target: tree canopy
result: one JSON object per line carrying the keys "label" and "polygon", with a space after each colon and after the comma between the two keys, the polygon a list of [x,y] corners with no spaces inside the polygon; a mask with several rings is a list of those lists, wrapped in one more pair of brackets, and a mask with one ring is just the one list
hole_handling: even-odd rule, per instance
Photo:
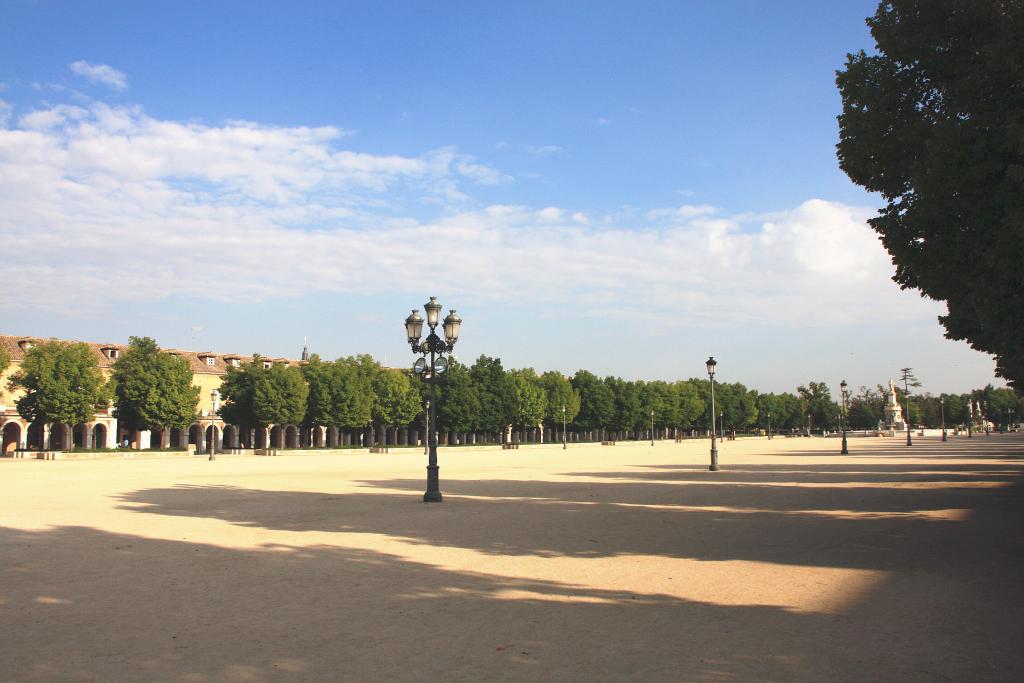
{"label": "tree canopy", "polygon": [[225,421],[246,428],[266,427],[271,424],[301,424],[306,414],[309,389],[299,368],[281,363],[275,363],[264,369],[262,358],[255,354],[252,361],[237,368],[229,367],[221,388],[221,393],[224,403],[219,411]]}
{"label": "tree canopy", "polygon": [[20,389],[25,392],[17,401],[16,407],[20,415],[29,422],[76,424],[92,420],[98,408],[106,406],[109,400],[109,388],[100,370],[94,353],[87,344],[56,341],[38,343],[27,351],[18,370],[10,376],[9,385],[12,391]]}
{"label": "tree canopy", "polygon": [[195,418],[200,388],[192,385],[192,371],[187,360],[162,352],[154,340],[147,337],[131,337],[129,347],[113,364],[112,381],[114,389],[115,414],[122,426],[135,430],[184,428]]}
{"label": "tree canopy", "polygon": [[949,338],[968,341],[973,348],[995,355],[998,374],[1019,389],[1024,383],[1024,296],[1021,266],[1024,261],[1024,100],[1024,3],[1019,0],[973,0],[969,2],[936,2],[932,0],[884,0],[868,21],[878,54],[849,54],[845,69],[836,74],[843,103],[838,150],[839,164],[854,182],[882,195],[887,204],[871,222],[896,266],[894,280],[904,288],[917,288],[924,296],[946,302],[948,314],[939,318]]}

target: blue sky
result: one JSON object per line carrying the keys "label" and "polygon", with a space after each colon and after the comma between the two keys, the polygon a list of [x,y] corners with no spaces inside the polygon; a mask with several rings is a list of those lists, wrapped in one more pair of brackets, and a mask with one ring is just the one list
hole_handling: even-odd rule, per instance
{"label": "blue sky", "polygon": [[700,374],[708,353],[719,357],[721,377],[764,390],[789,390],[811,379],[873,386],[911,365],[931,392],[962,390],[992,381],[992,359],[942,337],[937,306],[889,283],[892,267],[864,222],[880,202],[849,182],[834,160],[839,102],[833,79],[847,52],[872,46],[864,21],[875,3],[428,3],[64,3],[0,2],[0,172],[12,179],[0,193],[0,235],[23,257],[6,269],[16,300],[4,309],[0,332],[116,341],[146,333],[164,345],[295,356],[305,335],[325,357],[368,352],[397,366],[413,360],[401,338],[401,319],[433,293],[466,318],[459,356],[498,355],[509,365],[668,380]]}

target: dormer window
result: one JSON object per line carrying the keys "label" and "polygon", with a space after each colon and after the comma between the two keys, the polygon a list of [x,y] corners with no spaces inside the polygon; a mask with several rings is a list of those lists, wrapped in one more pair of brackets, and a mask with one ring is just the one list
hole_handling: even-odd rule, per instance
{"label": "dormer window", "polygon": [[263,363],[263,368],[266,369],[270,369],[272,365],[272,362],[268,360],[264,360]]}
{"label": "dormer window", "polygon": [[116,347],[110,346],[104,346],[100,349],[104,356],[111,360],[116,360],[119,355],[119,351]]}
{"label": "dormer window", "polygon": [[207,356],[206,359],[206,364],[209,366],[213,366],[215,363],[215,358],[212,356]]}
{"label": "dormer window", "polygon": [[240,357],[235,355],[229,355],[224,357],[226,364],[231,367],[240,367]]}
{"label": "dormer window", "polygon": [[25,339],[19,339],[18,344],[19,348],[23,351],[28,351],[33,345],[32,339]]}
{"label": "dormer window", "polygon": [[113,359],[117,359],[119,355],[119,350],[117,349],[112,349],[114,348],[108,350],[108,357],[113,360]]}

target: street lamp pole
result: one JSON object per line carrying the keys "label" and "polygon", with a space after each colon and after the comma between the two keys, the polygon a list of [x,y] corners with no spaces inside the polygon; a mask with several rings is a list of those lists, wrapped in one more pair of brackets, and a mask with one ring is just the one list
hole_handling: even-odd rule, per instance
{"label": "street lamp pole", "polygon": [[651,446],[655,446],[654,433],[654,417],[655,413],[653,409],[650,411],[651,423]]}
{"label": "street lamp pole", "polygon": [[[432,297],[424,306],[427,317],[426,322],[430,330],[428,337],[420,344],[424,321],[415,308],[405,321],[407,338],[413,352],[422,355],[413,366],[414,372],[430,384],[430,399],[429,403],[427,489],[423,498],[424,502],[442,502],[443,498],[439,487],[439,468],[437,461],[436,385],[447,370],[449,363],[443,354],[452,352],[458,339],[462,321],[453,308],[443,321],[443,340],[435,332],[440,320],[441,304],[437,302],[436,297]],[[429,354],[429,367],[426,359]]]}
{"label": "street lamp pole", "polygon": [[842,406],[840,418],[840,424],[842,432],[842,441],[841,454],[849,454],[848,446],[846,421],[847,409],[847,383],[844,378],[840,383]]}
{"label": "street lamp pole", "polygon": [[940,411],[942,432],[942,436],[941,440],[944,442],[948,442],[947,432],[944,414],[944,397],[940,397]]}
{"label": "street lamp pole", "polygon": [[564,401],[562,405],[563,425],[562,439],[563,443],[563,450],[567,449],[566,421],[566,406]]}
{"label": "street lamp pole", "polygon": [[986,399],[983,404],[982,418],[986,436],[990,436],[990,431],[988,417],[988,402]]}
{"label": "street lamp pole", "polygon": [[[905,404],[906,408],[905,419],[907,434],[906,446],[912,446],[911,425],[910,421],[909,398],[909,379],[912,377],[911,368],[904,368],[901,370],[902,374],[902,378],[905,384]],[[914,386],[920,386],[918,382]]]}
{"label": "street lamp pole", "polygon": [[712,356],[706,362],[706,367],[710,378],[711,398],[711,448],[710,452],[711,462],[709,468],[710,471],[717,471],[720,469],[718,463],[718,454],[716,438],[715,410],[714,381],[714,374],[717,363]]}
{"label": "street lamp pole", "polygon": [[771,413],[770,410],[767,414],[768,421],[767,426],[767,436],[768,440],[772,440],[771,423]]}

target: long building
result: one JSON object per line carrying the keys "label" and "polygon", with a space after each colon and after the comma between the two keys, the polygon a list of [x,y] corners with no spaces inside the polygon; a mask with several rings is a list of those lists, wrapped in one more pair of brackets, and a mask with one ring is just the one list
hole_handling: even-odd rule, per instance
{"label": "long building", "polygon": [[[245,434],[234,425],[227,425],[217,414],[220,404],[220,387],[229,366],[239,367],[247,356],[200,351],[164,349],[166,353],[181,357],[189,362],[192,372],[192,383],[200,388],[196,419],[188,428],[131,432],[118,425],[112,405],[95,414],[89,422],[75,424],[30,424],[18,414],[16,406],[21,390],[13,392],[8,388],[8,379],[19,367],[26,353],[33,345],[46,341],[69,341],[23,336],[0,335],[0,347],[10,356],[11,364],[0,376],[0,454],[10,456],[17,451],[67,450],[71,448],[112,448],[123,446],[137,449],[154,448],[186,448],[191,444],[199,453],[207,450],[211,444],[218,450],[241,448],[290,447],[305,445],[333,447],[345,442],[351,443],[352,437],[332,428],[315,428],[304,434],[298,425],[273,425]],[[103,374],[109,378],[114,362],[128,347],[122,344],[84,342],[92,351]],[[302,360],[282,358],[265,358],[264,363],[300,364],[309,354],[305,348]]]}

